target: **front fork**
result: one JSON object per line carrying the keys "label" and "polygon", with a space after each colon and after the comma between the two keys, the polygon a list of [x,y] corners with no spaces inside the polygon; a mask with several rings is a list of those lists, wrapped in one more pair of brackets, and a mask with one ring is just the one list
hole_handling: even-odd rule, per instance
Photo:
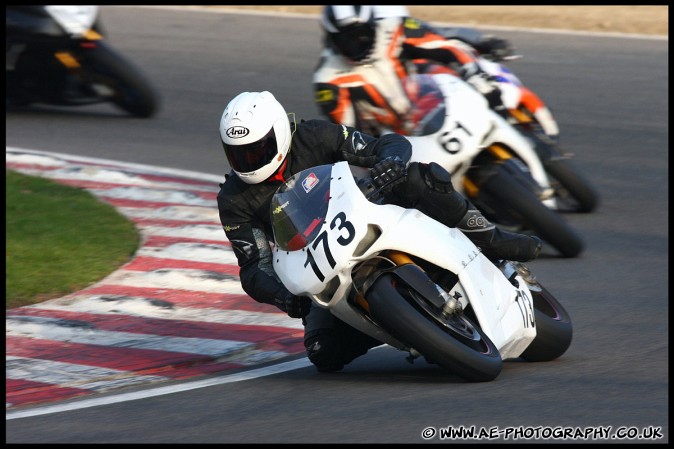
{"label": "front fork", "polygon": [[[420,267],[405,253],[394,250],[390,250],[385,253],[385,258],[393,263],[394,267],[384,270],[393,274],[418,293],[431,305],[443,315],[448,316],[452,314],[462,312],[462,306],[459,300],[450,296],[441,286],[432,281],[426,272]],[[364,296],[365,288],[358,291],[355,297],[356,302],[369,313],[369,307]]]}

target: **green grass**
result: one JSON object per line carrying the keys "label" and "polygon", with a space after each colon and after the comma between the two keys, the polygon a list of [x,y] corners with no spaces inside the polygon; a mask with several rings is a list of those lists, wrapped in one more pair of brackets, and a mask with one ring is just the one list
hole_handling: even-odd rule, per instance
{"label": "green grass", "polygon": [[85,190],[71,187],[42,178],[30,176],[6,170],[6,309],[40,302],[79,290],[100,280],[131,259],[140,244],[140,237],[134,225],[111,206],[101,201]]}

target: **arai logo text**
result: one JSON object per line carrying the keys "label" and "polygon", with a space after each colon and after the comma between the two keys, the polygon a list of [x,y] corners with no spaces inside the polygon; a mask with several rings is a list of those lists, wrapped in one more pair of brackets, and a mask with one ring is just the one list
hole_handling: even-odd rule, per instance
{"label": "arai logo text", "polygon": [[226,130],[226,135],[231,138],[241,138],[247,136],[249,133],[249,129],[246,128],[242,126],[232,126]]}

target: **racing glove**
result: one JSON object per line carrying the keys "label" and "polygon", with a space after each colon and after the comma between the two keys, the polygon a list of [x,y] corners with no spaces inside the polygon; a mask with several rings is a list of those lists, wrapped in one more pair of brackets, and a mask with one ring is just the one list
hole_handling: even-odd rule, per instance
{"label": "racing glove", "polygon": [[394,157],[388,157],[375,164],[370,170],[370,174],[373,184],[384,193],[388,193],[396,185],[403,182],[407,176],[406,165],[400,157],[396,156]]}
{"label": "racing glove", "polygon": [[274,300],[276,306],[283,311],[287,313],[290,318],[304,318],[309,312],[311,305],[311,301],[308,297],[296,296],[289,292],[287,293],[276,297]]}
{"label": "racing glove", "polygon": [[502,100],[502,95],[501,91],[496,84],[496,81],[490,76],[483,72],[479,72],[464,80],[470,84],[486,98],[489,104],[490,109],[500,113],[505,110],[505,107]]}
{"label": "racing glove", "polygon": [[475,46],[482,56],[492,61],[497,62],[513,58],[515,54],[515,50],[511,43],[505,39],[491,35],[487,35],[479,42]]}

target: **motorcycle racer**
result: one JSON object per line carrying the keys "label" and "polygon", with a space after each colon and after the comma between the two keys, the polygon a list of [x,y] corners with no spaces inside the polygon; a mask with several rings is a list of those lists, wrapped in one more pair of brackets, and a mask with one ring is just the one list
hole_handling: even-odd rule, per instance
{"label": "motorcycle racer", "polygon": [[[402,79],[414,73],[450,73],[463,79],[485,96],[491,108],[498,112],[504,108],[497,80],[482,69],[479,62],[480,53],[494,60],[502,59],[512,54],[513,49],[507,41],[492,36],[472,45],[459,38],[448,38],[426,23],[411,17],[404,6],[326,5],[323,10],[321,24],[324,34],[325,47],[313,74],[315,100],[321,112],[333,122],[352,126],[377,136],[386,129],[405,134],[405,119],[411,107]],[[552,134],[558,132],[556,125],[544,104],[528,89],[522,88],[522,100],[533,113],[541,116]]]}
{"label": "motorcycle racer", "polygon": [[296,121],[290,118],[283,107],[269,91],[259,92],[244,92],[235,97],[224,109],[219,126],[220,137],[231,171],[221,185],[217,200],[221,223],[238,261],[242,289],[256,301],[274,305],[295,318],[302,318],[305,329],[304,343],[310,360],[319,371],[335,371],[380,343],[339,321],[325,309],[313,306],[308,298],[295,296],[285,288],[274,271],[272,263],[270,206],[273,194],[283,182],[304,169],[345,160],[354,165],[368,167],[375,186],[386,192],[385,200],[407,208],[416,208],[448,226],[460,228],[489,258],[525,261],[535,258],[541,250],[541,239],[500,230],[490,223],[458,192],[453,189],[450,175],[437,164],[408,163],[411,156],[411,143],[399,134],[389,134],[376,138],[349,126],[335,124],[325,120]]}

